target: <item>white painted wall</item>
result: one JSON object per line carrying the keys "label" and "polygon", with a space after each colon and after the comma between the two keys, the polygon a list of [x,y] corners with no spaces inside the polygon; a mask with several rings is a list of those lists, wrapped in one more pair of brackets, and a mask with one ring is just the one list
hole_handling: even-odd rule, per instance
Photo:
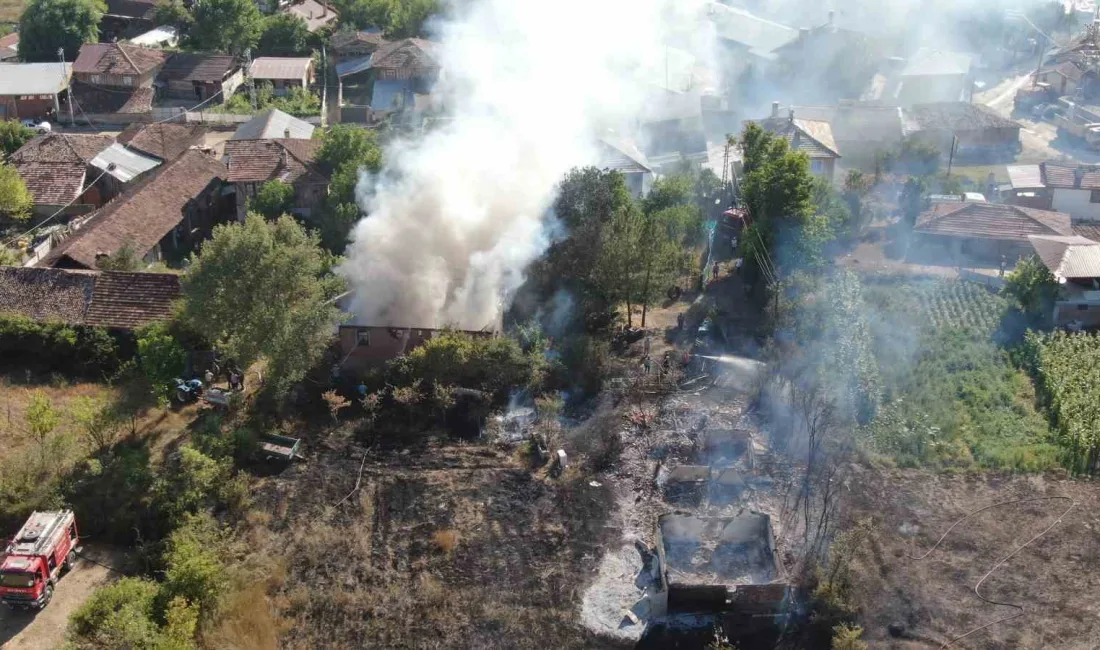
{"label": "white painted wall", "polygon": [[1054,189],[1053,204],[1053,210],[1068,214],[1073,218],[1079,220],[1100,221],[1100,203],[1090,203],[1091,190],[1065,189]]}

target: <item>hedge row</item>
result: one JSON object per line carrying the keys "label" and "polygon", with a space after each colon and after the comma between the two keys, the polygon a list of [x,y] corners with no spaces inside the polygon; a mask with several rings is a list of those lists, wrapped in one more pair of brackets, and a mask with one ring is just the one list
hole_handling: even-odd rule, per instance
{"label": "hedge row", "polygon": [[114,374],[119,369],[122,359],[121,349],[124,342],[103,328],[84,326],[73,326],[55,322],[41,323],[19,315],[0,314],[0,354],[3,370],[8,372],[23,368],[39,371],[56,372],[69,376],[88,377],[100,377]]}

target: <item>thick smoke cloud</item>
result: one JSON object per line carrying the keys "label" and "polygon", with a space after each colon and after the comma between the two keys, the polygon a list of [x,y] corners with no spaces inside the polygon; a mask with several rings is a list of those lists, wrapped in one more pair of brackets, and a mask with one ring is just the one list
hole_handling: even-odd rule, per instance
{"label": "thick smoke cloud", "polygon": [[[548,3],[517,0],[473,0],[462,14],[439,26],[439,57],[445,69],[437,88],[454,119],[418,138],[387,145],[385,173],[360,180],[358,203],[367,215],[354,229],[343,271],[356,295],[353,306],[360,322],[381,325],[479,329],[494,325],[524,277],[524,270],[549,244],[553,227],[547,215],[558,183],[569,168],[596,161],[595,136],[606,129],[632,129],[651,91],[640,80],[646,70],[663,70],[664,43],[698,22],[702,1],[668,2],[661,0],[557,0]],[[690,47],[704,52],[710,49],[695,41]]]}

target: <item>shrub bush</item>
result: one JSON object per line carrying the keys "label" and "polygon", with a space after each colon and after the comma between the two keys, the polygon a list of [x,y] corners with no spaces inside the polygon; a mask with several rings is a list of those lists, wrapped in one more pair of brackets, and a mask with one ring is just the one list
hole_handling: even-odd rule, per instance
{"label": "shrub bush", "polygon": [[76,648],[155,648],[160,631],[153,618],[155,613],[155,603],[159,590],[158,584],[145,578],[127,577],[113,584],[98,590],[71,616],[69,625],[70,635]]}
{"label": "shrub bush", "polygon": [[60,323],[40,323],[20,315],[0,314],[0,355],[10,366],[23,366],[48,372],[58,372],[71,376],[98,377],[116,373],[120,365],[119,341],[101,327],[71,326]]}

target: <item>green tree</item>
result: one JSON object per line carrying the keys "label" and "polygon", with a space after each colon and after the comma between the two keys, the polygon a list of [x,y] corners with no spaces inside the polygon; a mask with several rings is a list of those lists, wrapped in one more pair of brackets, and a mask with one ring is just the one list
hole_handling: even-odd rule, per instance
{"label": "green tree", "polygon": [[291,56],[304,53],[309,51],[308,42],[310,35],[306,21],[296,14],[288,13],[276,13],[263,19],[262,29],[257,48],[259,54],[267,56]]}
{"label": "green tree", "polygon": [[355,197],[355,191],[361,172],[378,173],[382,165],[382,151],[375,131],[352,125],[335,125],[326,131],[317,159],[331,174],[329,190],[321,216],[320,223],[322,242],[328,250],[339,253],[345,248],[351,228],[361,216]]}
{"label": "green tree", "polygon": [[248,201],[248,209],[263,216],[268,219],[274,219],[291,211],[295,196],[295,190],[293,186],[276,179],[264,183],[258,190],[255,196]]}
{"label": "green tree", "polygon": [[133,272],[141,270],[145,265],[140,255],[136,250],[132,241],[125,241],[121,247],[112,254],[100,258],[96,260],[96,265],[99,270],[107,271],[128,272]]}
{"label": "green tree", "polygon": [[80,650],[98,648],[154,648],[157,640],[158,628],[154,621],[155,603],[159,588],[156,582],[145,578],[125,577],[113,584],[96,590],[92,596],[74,612],[69,621],[69,631],[74,646]]}
{"label": "green tree", "polygon": [[911,226],[915,225],[918,217],[925,210],[927,195],[927,180],[916,177],[910,177],[905,183],[899,198],[899,204],[906,222]]}
{"label": "green tree", "polygon": [[173,388],[173,380],[181,374],[186,366],[187,356],[186,352],[176,339],[171,335],[166,324],[162,322],[153,322],[136,331],[138,361],[139,367],[149,384],[150,389],[157,399],[164,402]]}
{"label": "green tree", "polygon": [[0,266],[17,266],[22,264],[23,255],[15,250],[5,246],[0,246]]}
{"label": "green tree", "polygon": [[24,10],[20,23],[18,50],[20,58],[27,62],[57,62],[57,49],[63,47],[66,60],[73,61],[83,43],[97,43],[99,36],[99,25],[107,5],[101,0],[31,0]]}
{"label": "green tree", "polygon": [[259,40],[263,21],[263,17],[252,0],[203,0],[196,4],[194,11],[194,22],[187,39],[190,46],[196,49],[217,51],[239,56],[246,49],[255,47]]}
{"label": "green tree", "polygon": [[182,32],[190,28],[194,21],[194,17],[191,12],[181,0],[170,0],[157,5],[154,15],[154,20],[157,25],[162,25],[175,27]]}
{"label": "green tree", "polygon": [[47,437],[51,434],[60,422],[60,414],[55,410],[49,397],[42,390],[36,390],[31,396],[26,409],[25,417],[30,435],[41,447],[45,445]]}
{"label": "green tree", "polygon": [[20,148],[35,135],[34,130],[25,126],[17,119],[0,120],[0,155],[5,157],[15,152]]}
{"label": "green tree", "polygon": [[382,28],[386,35],[391,38],[400,38],[423,35],[423,29],[426,22],[430,17],[440,12],[441,6],[438,0],[337,0],[336,6],[340,13],[342,25],[349,25],[359,29],[374,27]]}
{"label": "green tree", "polygon": [[221,559],[229,543],[227,535],[211,515],[203,513],[196,515],[187,515],[169,537],[164,558],[166,569],[159,599],[167,605],[173,601],[180,599],[197,607],[200,617],[210,617],[216,611],[220,595],[226,590],[227,578],[225,567]]}
{"label": "green tree", "polygon": [[1047,267],[1037,255],[1032,255],[1019,261],[1014,269],[1006,278],[1004,293],[1017,301],[1021,310],[1042,321],[1052,317],[1053,306],[1058,294],[1058,281]]}
{"label": "green tree", "polygon": [[11,220],[23,221],[29,218],[31,209],[33,205],[33,199],[22,178],[13,166],[0,163],[0,214]]}
{"label": "green tree", "polygon": [[267,386],[274,396],[280,396],[318,360],[326,347],[341,316],[337,308],[326,302],[330,271],[316,235],[307,232],[288,215],[267,223],[260,215],[250,214],[245,222],[217,226],[183,281],[185,321],[196,331],[202,332],[246,368],[261,357],[268,359]]}
{"label": "green tree", "polygon": [[868,644],[861,639],[863,631],[861,627],[854,625],[842,624],[834,627],[831,645],[831,650],[867,650]]}
{"label": "green tree", "polygon": [[117,438],[119,431],[119,422],[109,404],[91,397],[81,396],[73,399],[69,407],[69,413],[96,452],[112,445]]}

